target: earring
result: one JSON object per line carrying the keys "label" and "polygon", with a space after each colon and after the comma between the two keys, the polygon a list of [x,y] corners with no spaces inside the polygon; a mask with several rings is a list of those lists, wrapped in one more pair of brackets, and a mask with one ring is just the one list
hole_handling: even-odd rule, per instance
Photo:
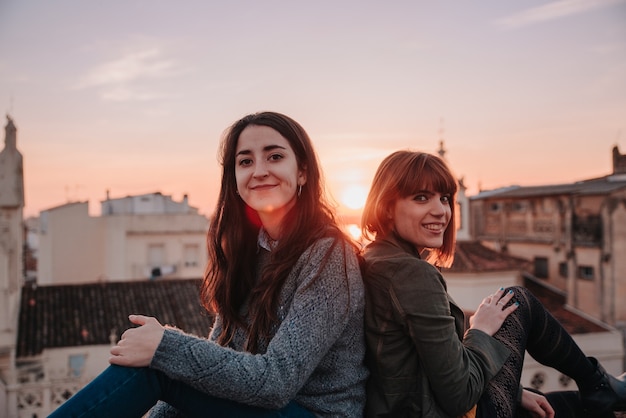
{"label": "earring", "polygon": [[302,190],[302,184],[299,184],[298,186],[297,197],[300,197]]}

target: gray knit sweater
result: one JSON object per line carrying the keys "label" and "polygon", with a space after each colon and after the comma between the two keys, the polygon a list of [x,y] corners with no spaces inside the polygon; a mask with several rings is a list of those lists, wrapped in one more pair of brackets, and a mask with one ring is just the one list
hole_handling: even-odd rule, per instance
{"label": "gray knit sweater", "polygon": [[[150,365],[173,379],[181,381],[207,394],[265,408],[279,408],[294,400],[320,417],[362,417],[365,398],[365,383],[368,373],[363,363],[365,347],[363,329],[364,291],[356,255],[348,245],[336,245],[327,260],[322,262],[334,241],[330,237],[318,241],[303,253],[289,275],[280,294],[279,313],[280,324],[268,344],[260,346],[259,354],[253,355],[243,351],[245,336],[242,332],[237,333],[229,349],[214,343],[221,331],[221,320],[217,318],[208,340],[167,328]],[[175,411],[168,405],[161,402],[151,411],[151,417],[165,417],[176,416]],[[268,252],[260,257],[262,263]]]}

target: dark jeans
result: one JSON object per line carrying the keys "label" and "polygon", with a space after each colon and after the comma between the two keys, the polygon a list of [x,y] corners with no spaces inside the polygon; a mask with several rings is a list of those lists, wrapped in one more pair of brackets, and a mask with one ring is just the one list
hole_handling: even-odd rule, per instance
{"label": "dark jeans", "polygon": [[148,368],[134,368],[111,365],[80,391],[71,397],[49,416],[49,418],[62,418],[79,417],[101,418],[117,417],[140,418],[160,400],[165,402],[177,409],[184,417],[221,417],[230,418],[234,417],[295,418],[314,418],[313,414],[293,401],[279,411],[250,406],[232,401],[214,397],[194,389],[187,385],[169,378],[161,372]]}

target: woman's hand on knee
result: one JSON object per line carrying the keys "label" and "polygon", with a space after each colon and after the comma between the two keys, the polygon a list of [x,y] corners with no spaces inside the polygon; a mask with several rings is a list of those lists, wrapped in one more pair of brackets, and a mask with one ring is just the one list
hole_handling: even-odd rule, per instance
{"label": "woman's hand on knee", "polygon": [[129,320],[133,323],[139,326],[125,331],[116,345],[111,348],[109,362],[116,365],[131,367],[145,367],[149,365],[163,336],[164,328],[156,318],[139,315],[130,315]]}
{"label": "woman's hand on knee", "polygon": [[475,313],[470,318],[470,328],[481,330],[492,337],[500,328],[505,320],[511,313],[517,309],[518,303],[513,303],[508,306],[507,303],[512,299],[514,295],[512,291],[505,292],[503,287],[493,294],[486,297],[479,306]]}

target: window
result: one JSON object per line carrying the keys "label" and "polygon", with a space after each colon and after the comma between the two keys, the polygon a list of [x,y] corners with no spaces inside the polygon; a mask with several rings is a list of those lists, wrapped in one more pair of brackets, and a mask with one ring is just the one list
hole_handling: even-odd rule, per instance
{"label": "window", "polygon": [[554,207],[555,205],[553,201],[546,198],[547,199],[542,199],[539,204],[540,204],[542,212],[547,214],[555,212],[554,211]]}
{"label": "window", "polygon": [[548,264],[548,259],[545,257],[535,257],[534,262],[534,275],[538,278],[546,279],[549,277]]}
{"label": "window", "polygon": [[580,215],[574,214],[572,220],[572,231],[573,239],[576,244],[587,245],[597,245],[601,243],[603,237],[602,232],[603,225],[602,224],[602,220],[600,215]]}
{"label": "window", "polygon": [[511,207],[513,212],[522,213],[524,213],[526,210],[527,206],[527,202],[525,201],[513,201]]}
{"label": "window", "polygon": [[83,372],[85,364],[85,354],[78,354],[74,355],[69,355],[69,377],[80,377]]}
{"label": "window", "polygon": [[563,278],[567,278],[568,276],[568,263],[566,262],[560,262],[559,265],[558,270],[559,268],[559,276]]}
{"label": "window", "polygon": [[197,267],[199,264],[200,247],[196,244],[185,244],[183,249],[184,265],[186,267]]}
{"label": "window", "polygon": [[591,266],[579,266],[578,269],[578,277],[579,279],[588,280],[593,280],[594,278],[594,268]]}
{"label": "window", "polygon": [[148,249],[148,265],[151,267],[159,267],[164,264],[165,260],[165,248],[164,244],[149,244]]}
{"label": "window", "polygon": [[501,207],[502,207],[501,203],[497,202],[492,202],[489,207],[489,211],[493,213],[497,213],[501,211]]}

